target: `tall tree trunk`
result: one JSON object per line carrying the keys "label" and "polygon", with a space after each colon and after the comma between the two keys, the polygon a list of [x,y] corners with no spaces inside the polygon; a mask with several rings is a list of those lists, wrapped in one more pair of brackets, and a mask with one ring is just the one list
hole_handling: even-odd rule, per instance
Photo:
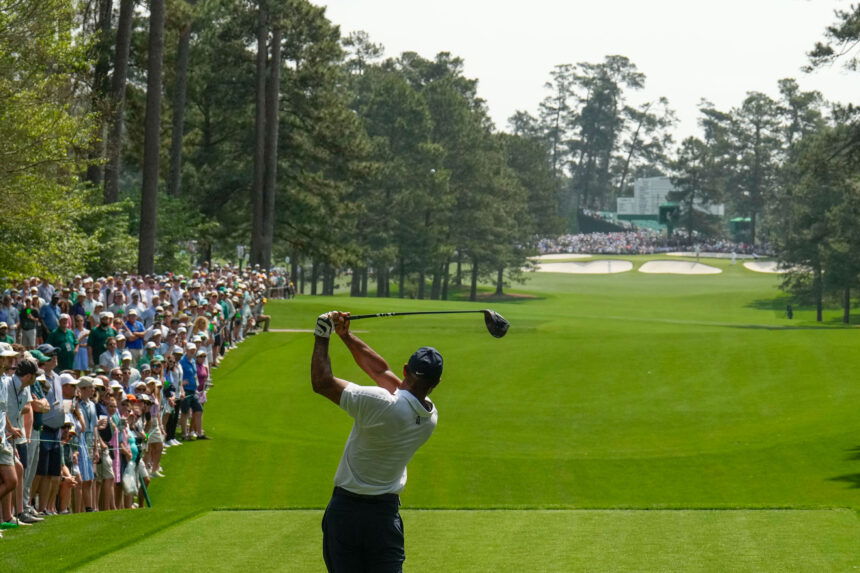
{"label": "tall tree trunk", "polygon": [[368,266],[363,266],[361,274],[361,282],[360,297],[367,297],[368,287]]}
{"label": "tall tree trunk", "polygon": [[437,300],[440,298],[441,284],[442,264],[436,266],[433,273],[431,289],[431,300]]}
{"label": "tall tree trunk", "polygon": [[498,270],[497,276],[495,296],[501,296],[505,293],[503,292],[504,280],[503,282],[504,275],[504,268],[502,265]]}
{"label": "tall tree trunk", "polygon": [[[252,223],[251,228],[251,264],[261,264],[263,259],[264,229],[264,198],[266,123],[267,116],[266,112],[267,96],[266,90],[268,25],[268,18],[265,0],[260,0],[258,10],[256,67],[255,106],[255,141],[251,198]],[[312,285],[312,294],[316,294],[316,287]],[[314,264],[314,273],[316,273],[316,264]]]}
{"label": "tall tree trunk", "polygon": [[757,214],[754,208],[751,213],[750,239],[750,243],[754,249],[756,242],[756,234],[757,218]]}
{"label": "tall tree trunk", "polygon": [[425,271],[421,270],[418,275],[418,298],[422,300],[425,298]]}
{"label": "tall tree trunk", "polygon": [[822,271],[820,263],[817,263],[814,269],[813,282],[813,286],[816,309],[816,321],[821,322],[823,321],[823,290]]}
{"label": "tall tree trunk", "polygon": [[462,253],[459,249],[457,252],[456,269],[455,281],[455,286],[459,287],[462,286]]}
{"label": "tall tree trunk", "polygon": [[110,92],[110,83],[109,78],[113,4],[112,0],[98,0],[97,41],[95,45],[96,52],[93,73],[92,108],[98,115],[98,135],[88,153],[88,158],[91,162],[87,168],[86,179],[95,187],[101,186],[103,182],[104,168],[102,161],[105,153],[107,134],[107,105]]}
{"label": "tall tree trunk", "polygon": [[360,271],[358,267],[353,267],[352,271],[350,289],[350,297],[356,297],[360,296],[361,288],[361,275]]}
{"label": "tall tree trunk", "polygon": [[387,277],[386,268],[379,264],[376,268],[376,282],[377,286],[376,291],[376,296],[379,298],[386,297],[386,291]]}
{"label": "tall tree trunk", "polygon": [[688,208],[688,240],[690,245],[694,244],[693,243],[693,238],[694,216],[694,194],[690,192],[690,198]]}
{"label": "tall tree trunk", "polygon": [[472,259],[471,277],[470,296],[469,301],[477,301],[477,290],[478,274],[479,268],[477,258]]}
{"label": "tall tree trunk", "polygon": [[279,126],[279,111],[281,64],[281,48],[283,32],[279,24],[273,27],[272,34],[267,91],[266,110],[265,173],[263,199],[263,238],[261,267],[267,268],[271,267],[275,222],[275,201],[277,181],[278,148]]}
{"label": "tall tree trunk", "polygon": [[318,260],[314,259],[312,263],[311,280],[310,278],[311,283],[310,294],[315,296],[317,293],[317,288],[319,265]]}
{"label": "tall tree trunk", "polygon": [[150,24],[148,48],[146,109],[143,172],[140,225],[138,270],[140,274],[153,274],[157,232],[157,196],[159,176],[160,128],[160,116],[164,38],[165,0],[150,0]]}
{"label": "tall tree trunk", "polygon": [[292,281],[295,287],[297,285],[298,275],[298,264],[299,256],[296,251],[292,251],[290,259],[290,275],[289,280],[285,283],[285,287],[289,286],[289,281]]}
{"label": "tall tree trunk", "polygon": [[[192,22],[189,21],[183,25],[179,33],[179,38],[177,50],[177,66],[174,90],[170,158],[170,169],[168,183],[168,193],[176,198],[181,192],[181,180],[182,152],[184,133],[184,124],[186,105],[188,67]],[[190,5],[196,0],[189,0]]]}
{"label": "tall tree trunk", "polygon": [[119,176],[121,168],[121,154],[122,148],[126,82],[127,84],[129,53],[134,11],[135,0],[121,0],[118,20],[113,73],[111,80],[111,90],[109,110],[109,128],[106,149],[107,160],[105,170],[104,203],[112,203],[118,201],[119,191]]}
{"label": "tall tree trunk", "polygon": [[298,288],[299,286],[299,292],[301,295],[305,295],[306,272],[306,268],[303,266],[299,268],[299,278],[298,276],[299,283]]}
{"label": "tall tree trunk", "polygon": [[405,294],[405,264],[402,255],[399,260],[399,298],[404,298]]}
{"label": "tall tree trunk", "polygon": [[442,280],[441,300],[448,300],[448,293],[450,270],[450,260],[446,260],[446,261],[443,267]]}
{"label": "tall tree trunk", "polygon": [[851,301],[850,294],[851,290],[850,287],[845,287],[843,294],[843,323],[850,324],[851,305]]}

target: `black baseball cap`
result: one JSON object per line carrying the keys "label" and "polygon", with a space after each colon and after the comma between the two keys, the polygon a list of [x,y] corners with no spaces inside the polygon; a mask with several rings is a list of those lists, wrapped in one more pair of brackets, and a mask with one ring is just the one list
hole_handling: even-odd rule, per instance
{"label": "black baseball cap", "polygon": [[440,353],[434,347],[421,347],[413,353],[408,362],[407,367],[410,372],[428,381],[438,381],[441,377],[443,369],[443,359]]}

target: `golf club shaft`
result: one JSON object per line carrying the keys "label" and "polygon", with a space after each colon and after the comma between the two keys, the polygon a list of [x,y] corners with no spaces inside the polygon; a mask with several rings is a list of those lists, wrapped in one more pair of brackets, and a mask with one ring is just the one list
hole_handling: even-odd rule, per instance
{"label": "golf club shaft", "polygon": [[349,316],[350,321],[361,319],[383,317],[397,316],[414,315],[443,314],[466,313],[483,313],[485,310],[457,310],[455,311],[428,311],[406,312],[399,312],[383,313]]}

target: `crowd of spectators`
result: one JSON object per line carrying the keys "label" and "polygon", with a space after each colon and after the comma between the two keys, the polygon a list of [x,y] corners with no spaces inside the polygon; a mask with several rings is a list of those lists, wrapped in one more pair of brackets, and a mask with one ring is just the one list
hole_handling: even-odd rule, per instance
{"label": "crowd of spectators", "polygon": [[209,375],[226,353],[258,329],[269,330],[269,319],[263,309],[272,286],[281,286],[280,296],[289,296],[289,278],[275,270],[268,274],[253,268],[241,272],[231,267],[208,269],[205,265],[186,278],[181,275],[137,276],[126,273],[104,278],[77,276],[67,282],[32,278],[4,291],[0,309],[0,531],[35,525],[50,515],[135,508],[149,501],[146,488],[151,479],[165,477],[160,461],[165,450],[187,442],[210,439],[204,428],[204,409],[212,383]]}
{"label": "crowd of spectators", "polygon": [[676,230],[670,238],[660,232],[651,230],[632,231],[607,233],[569,234],[554,238],[543,239],[538,243],[539,254],[568,253],[591,254],[654,254],[681,251],[688,252],[738,254],[771,254],[771,248],[767,245],[753,245],[745,243],[738,243],[721,239],[712,239],[695,235],[691,239],[684,230]]}

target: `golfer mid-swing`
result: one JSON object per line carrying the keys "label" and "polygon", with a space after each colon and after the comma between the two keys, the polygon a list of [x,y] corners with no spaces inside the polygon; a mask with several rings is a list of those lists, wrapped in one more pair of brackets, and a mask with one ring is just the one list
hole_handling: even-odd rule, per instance
{"label": "golfer mid-swing", "polygon": [[[405,558],[403,526],[399,513],[399,495],[407,481],[406,465],[420,446],[428,440],[437,423],[437,411],[427,396],[440,381],[443,365],[442,357],[434,348],[422,347],[411,356],[403,369],[403,380],[396,376],[382,357],[349,331],[349,314],[334,311],[319,316],[317,321],[311,371],[313,390],[334,402],[355,419],[335,476],[335,487],[322,521],[324,559],[329,572],[400,572]],[[329,337],[333,329],[342,339],[358,364],[379,387],[357,385],[333,376],[328,351]]]}

